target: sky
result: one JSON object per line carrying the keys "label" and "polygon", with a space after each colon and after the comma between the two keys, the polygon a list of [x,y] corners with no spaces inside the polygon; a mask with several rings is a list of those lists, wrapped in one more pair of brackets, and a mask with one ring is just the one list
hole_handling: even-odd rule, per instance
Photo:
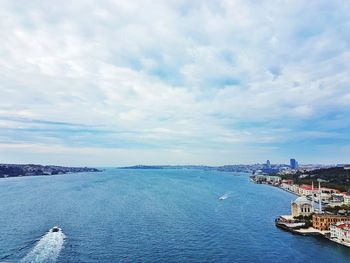
{"label": "sky", "polygon": [[116,0],[48,1],[0,0],[0,163],[32,163],[66,165],[111,166],[142,164],[206,164],[211,165],[261,163],[269,159],[273,163],[288,163],[290,158],[295,158],[301,163],[350,163],[350,1],[322,0],[312,1],[202,0],[130,1]]}

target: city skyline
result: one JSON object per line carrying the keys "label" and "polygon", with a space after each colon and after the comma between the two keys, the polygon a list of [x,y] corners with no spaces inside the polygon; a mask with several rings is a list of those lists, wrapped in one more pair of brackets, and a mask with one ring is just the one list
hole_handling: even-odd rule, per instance
{"label": "city skyline", "polygon": [[242,1],[173,1],[131,2],[106,0],[97,2],[63,1],[56,5],[48,2],[2,1],[1,5],[0,80],[1,84],[0,109],[0,163],[34,163],[81,166],[101,166],[147,164],[203,164],[210,165],[264,163],[268,159],[273,163],[288,163],[292,157],[302,163],[321,163],[328,164],[349,163],[350,147],[350,63],[350,21],[348,13],[350,3],[345,1],[282,1],[270,2]]}

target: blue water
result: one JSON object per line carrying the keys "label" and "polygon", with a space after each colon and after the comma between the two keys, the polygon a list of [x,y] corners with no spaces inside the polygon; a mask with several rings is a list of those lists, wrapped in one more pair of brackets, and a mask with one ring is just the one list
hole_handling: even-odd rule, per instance
{"label": "blue water", "polygon": [[[290,213],[290,201],[296,197],[274,187],[252,184],[248,179],[248,175],[233,176],[229,173],[211,171],[191,170],[130,170],[108,169],[102,173],[94,173],[40,177],[5,178],[0,180],[0,262],[186,262],[350,262],[350,249],[320,238],[298,236],[276,228],[274,222],[275,216]],[[60,236],[46,232],[55,225],[60,226],[64,232]],[[218,199],[224,195],[223,201]]]}

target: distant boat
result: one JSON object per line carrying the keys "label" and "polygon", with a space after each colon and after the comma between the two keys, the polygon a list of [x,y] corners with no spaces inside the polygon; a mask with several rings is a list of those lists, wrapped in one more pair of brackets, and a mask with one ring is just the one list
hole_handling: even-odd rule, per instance
{"label": "distant boat", "polygon": [[229,194],[225,194],[221,196],[220,195],[219,200],[224,200],[228,198],[229,198]]}
{"label": "distant boat", "polygon": [[54,228],[51,228],[49,232],[55,233],[56,232],[62,232],[62,229],[56,226],[52,227]]}

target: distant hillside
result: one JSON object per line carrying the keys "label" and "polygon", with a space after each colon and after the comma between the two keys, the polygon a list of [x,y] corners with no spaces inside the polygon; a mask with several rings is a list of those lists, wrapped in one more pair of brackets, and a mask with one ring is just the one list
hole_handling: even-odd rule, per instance
{"label": "distant hillside", "polygon": [[350,187],[350,170],[346,170],[342,167],[331,167],[333,168],[317,169],[312,171],[300,172],[293,175],[286,175],[281,177],[288,179],[294,179],[295,183],[302,184],[311,184],[312,180],[314,182],[318,179],[322,179],[322,186],[337,189],[341,191],[349,191]]}
{"label": "distant hillside", "polygon": [[259,168],[260,168],[260,164],[258,168],[257,167],[257,165],[231,165],[217,166],[195,165],[136,165],[134,166],[120,167],[117,169],[193,169],[210,170],[214,170],[226,172],[251,172]]}
{"label": "distant hillside", "polygon": [[350,180],[350,169],[345,169],[342,167],[331,167],[333,168],[319,169],[311,171],[305,172],[305,174],[308,174],[313,177],[313,176],[317,175],[316,176],[323,179],[342,179],[340,180],[347,179],[349,182]]}
{"label": "distant hillside", "polygon": [[147,165],[137,165],[133,166],[120,167],[117,169],[162,169],[165,167],[161,166]]}
{"label": "distant hillside", "polygon": [[27,176],[51,175],[62,174],[72,173],[87,172],[99,172],[100,170],[95,168],[81,167],[67,167],[47,165],[45,166],[41,165],[29,164],[0,164],[0,178],[8,177]]}

